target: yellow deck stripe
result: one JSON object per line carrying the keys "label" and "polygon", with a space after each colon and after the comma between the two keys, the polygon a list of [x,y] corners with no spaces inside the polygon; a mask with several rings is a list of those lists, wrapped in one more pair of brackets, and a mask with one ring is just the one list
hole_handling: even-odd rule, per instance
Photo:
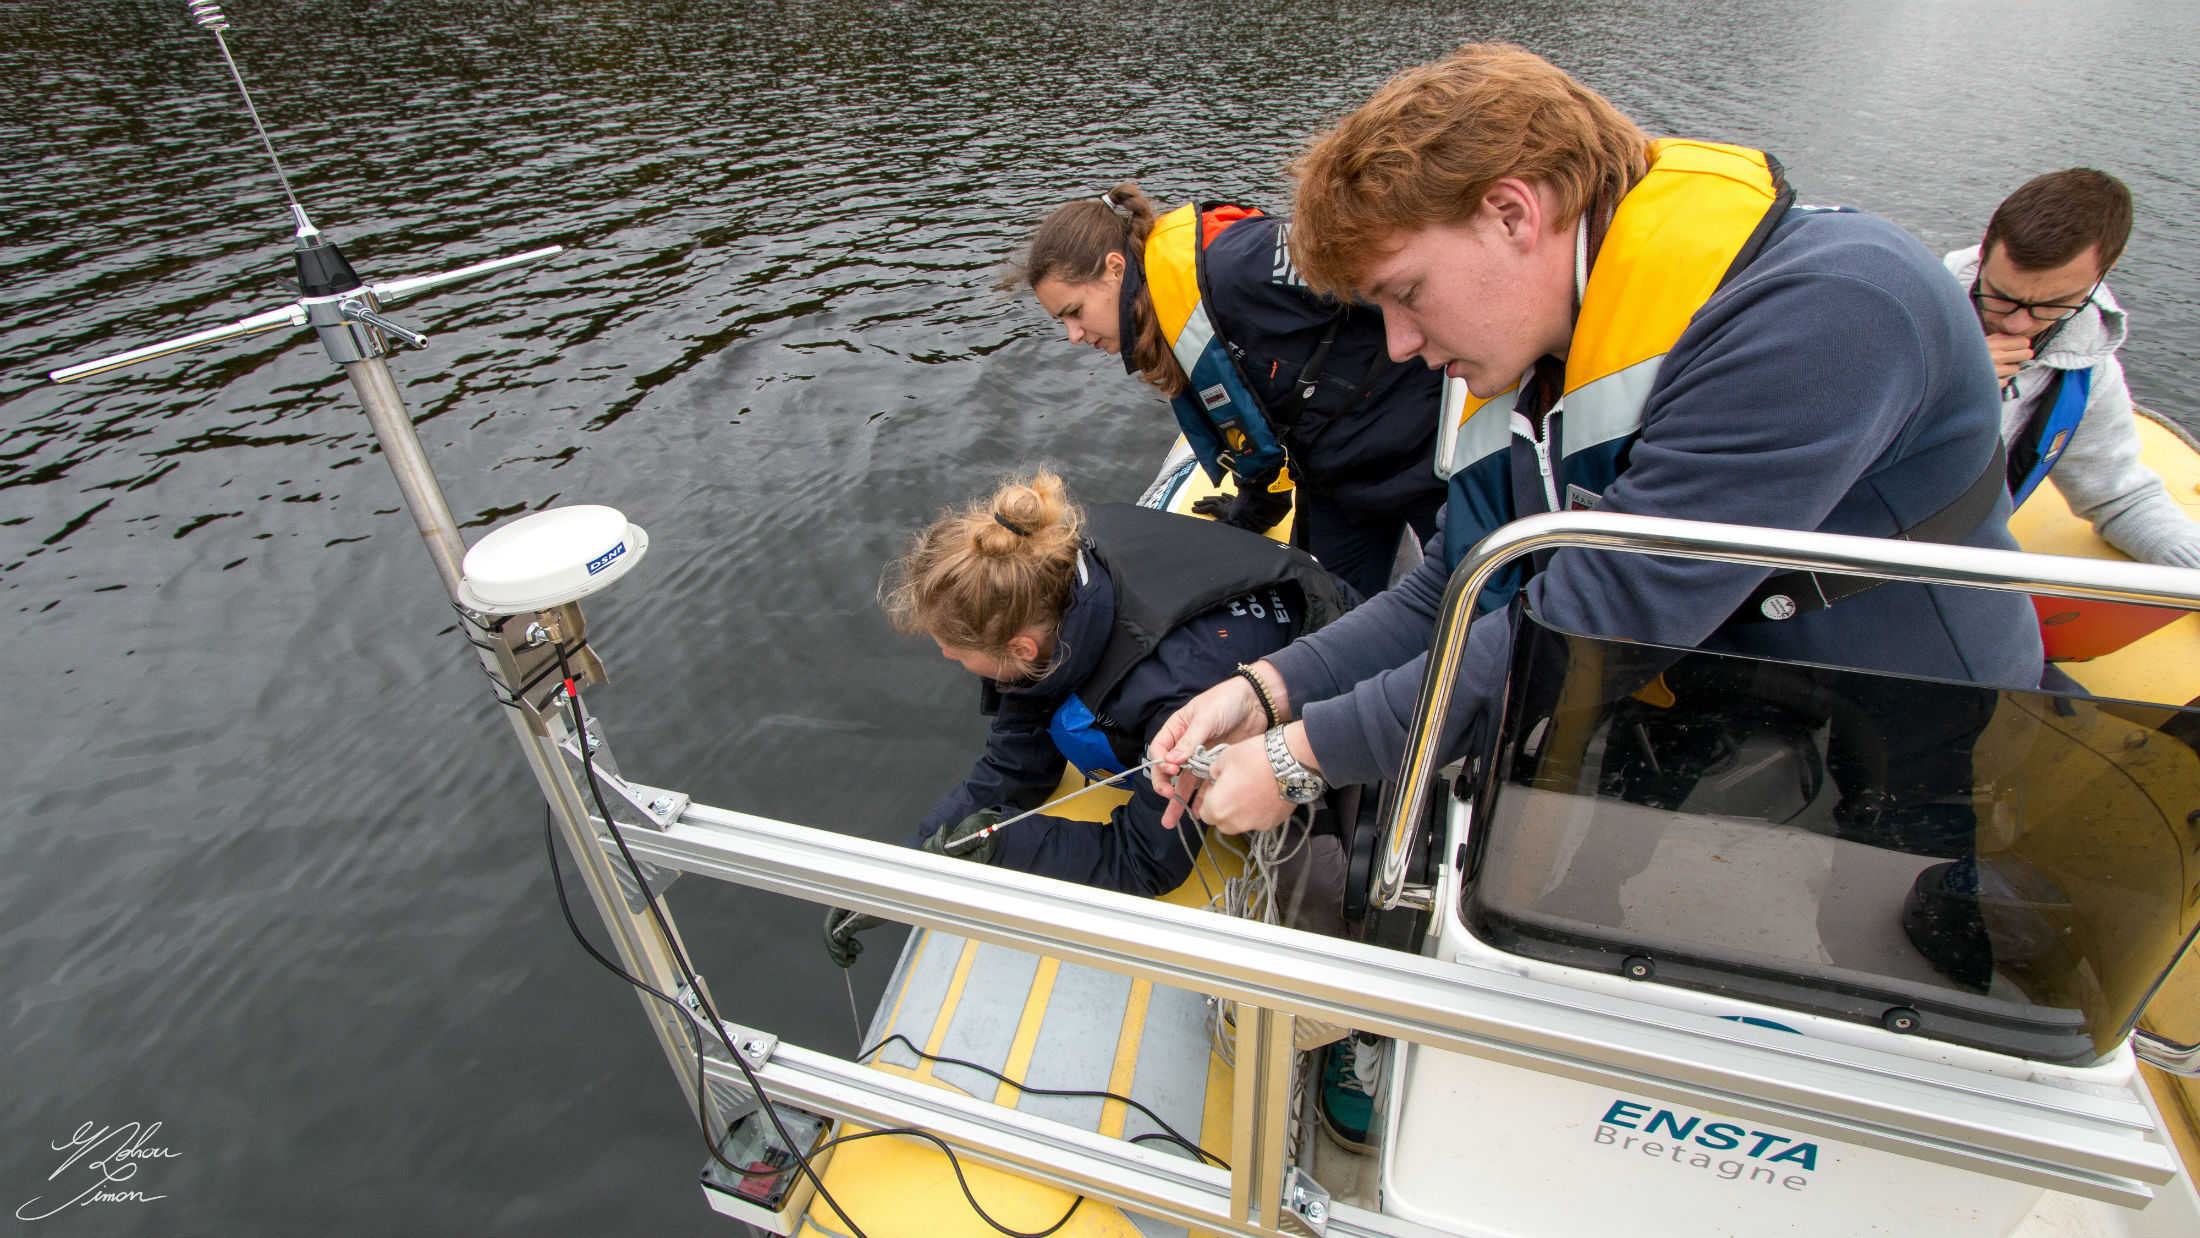
{"label": "yellow deck stripe", "polygon": [[[1025,1078],[1048,1007],[1052,990],[1061,962],[1054,957],[1042,957],[1037,966],[1020,1021],[1002,1071],[1008,1078],[1021,1081]],[[993,1100],[995,1104],[1016,1107],[1022,1093],[1004,1082],[998,1085]]]}
{"label": "yellow deck stripe", "polygon": [[[979,942],[967,939],[925,1045],[925,1053],[939,1055],[976,958]],[[934,1082],[933,1062],[926,1060],[918,1070],[918,1077]],[[944,1087],[946,1081],[937,1081]]]}
{"label": "yellow deck stripe", "polygon": [[[1122,1095],[1130,1095],[1151,996],[1152,981],[1141,978],[1134,981],[1129,992],[1107,1090]],[[1128,1108],[1119,1101],[1110,1100],[1103,1102],[1103,1111],[1098,1133],[1111,1138],[1121,1139],[1127,1119]]]}
{"label": "yellow deck stripe", "polygon": [[[1225,1161],[1233,1160],[1234,1069],[1210,1048],[1208,1059],[1207,1079],[1198,1140],[1201,1147]],[[1189,1231],[1190,1238],[1216,1238],[1210,1231],[1193,1229]]]}
{"label": "yellow deck stripe", "polygon": [[[907,967],[903,971],[904,983],[896,996],[884,1030],[890,1033],[898,1023],[903,1003],[907,997],[909,989],[907,979],[915,974],[925,950],[931,943],[932,932],[928,929],[920,929],[918,942],[909,959]],[[873,1057],[872,1062],[877,1063],[879,1058]]]}

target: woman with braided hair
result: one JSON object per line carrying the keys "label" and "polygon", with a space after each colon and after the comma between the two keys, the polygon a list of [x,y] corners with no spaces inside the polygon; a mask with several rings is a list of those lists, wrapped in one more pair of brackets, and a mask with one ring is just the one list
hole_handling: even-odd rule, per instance
{"label": "woman with braided hair", "polygon": [[1433,471],[1443,379],[1418,363],[1391,364],[1379,310],[1317,295],[1300,281],[1288,253],[1289,220],[1236,206],[1196,203],[1161,215],[1134,183],[1124,182],[1108,192],[1071,201],[1050,213],[999,282],[1007,290],[1028,289],[1071,340],[1123,358],[1124,366],[1171,399],[1180,425],[1213,480],[1234,473],[1238,496],[1201,500],[1198,511],[1257,532],[1276,525],[1298,497],[1293,540],[1365,595],[1385,589],[1402,535],[1410,525],[1417,545],[1433,532],[1445,486]]}

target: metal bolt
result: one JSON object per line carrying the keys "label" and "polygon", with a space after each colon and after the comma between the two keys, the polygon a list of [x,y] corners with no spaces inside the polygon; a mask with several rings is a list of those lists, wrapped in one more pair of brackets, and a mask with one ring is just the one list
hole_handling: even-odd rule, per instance
{"label": "metal bolt", "polygon": [[765,1047],[762,1041],[752,1040],[744,1043],[743,1050],[749,1057],[760,1059],[764,1056]]}
{"label": "metal bolt", "polygon": [[672,812],[675,802],[671,796],[661,796],[649,802],[648,809],[653,815],[662,816]]}
{"label": "metal bolt", "polygon": [[588,751],[593,752],[600,750],[603,743],[602,737],[590,731],[586,736],[586,746]]}
{"label": "metal bolt", "polygon": [[548,630],[539,622],[533,622],[526,628],[524,635],[529,645],[539,644],[549,640]]}
{"label": "metal bolt", "polygon": [[1304,1213],[1307,1220],[1318,1225],[1326,1222],[1327,1214],[1327,1208],[1323,1202],[1317,1199],[1306,1202]]}

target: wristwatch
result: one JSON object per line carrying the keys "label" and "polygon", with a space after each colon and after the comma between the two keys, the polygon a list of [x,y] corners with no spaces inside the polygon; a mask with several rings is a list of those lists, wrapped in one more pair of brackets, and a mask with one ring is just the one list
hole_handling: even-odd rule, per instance
{"label": "wristwatch", "polygon": [[1279,725],[1268,730],[1265,735],[1265,751],[1277,781],[1278,791],[1282,798],[1294,804],[1309,804],[1320,798],[1327,788],[1320,774],[1307,768],[1291,754],[1284,737],[1284,726]]}

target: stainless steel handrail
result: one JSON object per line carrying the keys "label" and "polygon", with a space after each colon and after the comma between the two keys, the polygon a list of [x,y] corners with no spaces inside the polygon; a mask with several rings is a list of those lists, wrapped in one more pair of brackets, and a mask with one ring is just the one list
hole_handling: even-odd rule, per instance
{"label": "stainless steel handrail", "polygon": [[1537,551],[1578,548],[1734,563],[1775,569],[1873,577],[1896,582],[1958,585],[1993,590],[2200,610],[2200,571],[2119,561],[2054,556],[1941,544],[1597,512],[1541,514],[1502,526],[1475,545],[1452,573],[1441,607],[1390,810],[1383,823],[1374,905],[1388,910],[1408,901],[1405,880],[1437,769],[1445,763],[1439,744],[1453,696],[1471,622],[1471,604],[1496,572],[1514,560]]}
{"label": "stainless steel handrail", "polygon": [[2184,1044],[2142,1028],[2135,1028],[2130,1037],[2135,1054],[2140,1060],[2168,1073],[2187,1078],[2200,1078],[2200,1044]]}
{"label": "stainless steel handrail", "polygon": [[[628,847],[644,863],[874,915],[1226,998],[1264,1011],[1337,1023],[1453,1052],[1648,1097],[1680,1101],[1788,1130],[2135,1207],[2178,1171],[2173,1153],[2152,1139],[2153,1119],[2136,1095],[2075,1090],[2027,1078],[2004,1077],[1879,1049],[1760,1029],[1690,1012],[1648,1009],[1629,996],[1599,993],[1031,876],[705,805],[692,804],[665,830],[621,826]],[[1236,1172],[1249,1172],[1250,1160],[1233,1155]]]}

